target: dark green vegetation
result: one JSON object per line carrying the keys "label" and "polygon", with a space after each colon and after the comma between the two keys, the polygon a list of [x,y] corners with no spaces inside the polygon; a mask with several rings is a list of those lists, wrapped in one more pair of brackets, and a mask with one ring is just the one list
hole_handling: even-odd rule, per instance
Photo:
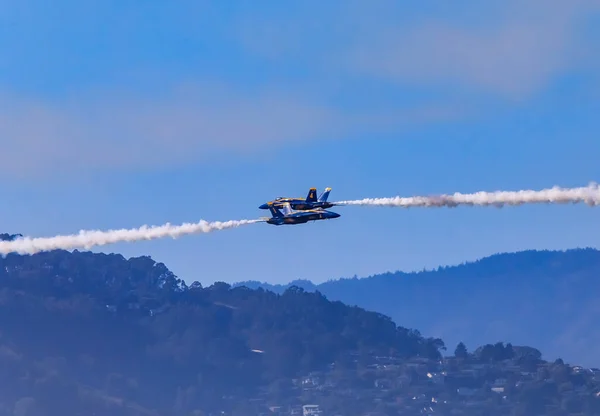
{"label": "dark green vegetation", "polygon": [[[420,414],[421,409],[434,406],[440,415],[456,410],[466,411],[465,415],[536,414],[566,415],[579,411],[587,415],[600,411],[595,395],[599,389],[594,372],[578,373],[566,364],[545,364],[536,349],[500,344],[488,345],[471,354],[467,348],[457,348],[456,358],[444,359],[441,353],[452,355],[440,339],[425,338],[417,331],[399,327],[386,316],[327,300],[323,295],[291,287],[281,294],[218,283],[206,288],[197,283],[187,286],[163,265],[147,257],[126,259],[119,255],[56,251],[29,256],[10,255],[0,261],[0,416],[110,415],[115,416],[154,415],[228,415],[291,414],[304,404],[319,404],[326,414],[363,415],[376,409],[385,415]],[[504,378],[506,394],[491,390]]]}
{"label": "dark green vegetation", "polygon": [[[334,280],[315,286],[310,281],[295,281],[291,283],[310,291],[317,289],[328,298],[382,313],[407,326],[420,329],[423,333],[442,338],[450,346],[462,341],[469,345],[478,345],[495,340],[506,340],[523,345],[543,346],[544,358],[552,360],[558,357],[580,365],[600,367],[600,357],[595,349],[588,346],[600,343],[600,333],[597,328],[600,320],[599,296],[600,292],[600,251],[592,249],[576,249],[564,251],[527,251],[494,255],[474,262],[417,273],[386,273],[362,279],[357,278]],[[287,287],[249,282],[243,282],[249,287],[261,287],[279,293]]]}
{"label": "dark green vegetation", "polygon": [[419,354],[437,359],[442,341],[425,339],[416,332],[397,327],[388,317],[337,302],[330,302],[321,295],[291,288],[282,295],[244,288],[230,289],[229,285],[220,282],[204,289],[197,282],[188,287],[163,265],[145,257],[126,259],[121,256],[76,252],[55,251],[31,256],[10,255],[0,261],[0,362],[2,415],[12,414],[15,403],[30,403],[28,396],[45,412],[25,414],[89,414],[103,410],[112,415],[144,414],[143,408],[164,411],[219,410],[231,405],[224,397],[233,396],[240,400],[255,396],[260,386],[324,368],[334,361],[347,362],[351,351],[409,357]]}
{"label": "dark green vegetation", "polygon": [[21,234],[16,234],[0,233],[0,241],[12,241],[19,237],[23,237],[23,235]]}

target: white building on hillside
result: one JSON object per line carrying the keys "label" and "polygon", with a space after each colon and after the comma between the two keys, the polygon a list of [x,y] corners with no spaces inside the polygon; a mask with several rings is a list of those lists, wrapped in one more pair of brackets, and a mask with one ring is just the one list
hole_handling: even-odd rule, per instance
{"label": "white building on hillside", "polygon": [[319,405],[305,405],[301,408],[303,408],[303,416],[308,416],[319,415],[322,413],[319,407]]}

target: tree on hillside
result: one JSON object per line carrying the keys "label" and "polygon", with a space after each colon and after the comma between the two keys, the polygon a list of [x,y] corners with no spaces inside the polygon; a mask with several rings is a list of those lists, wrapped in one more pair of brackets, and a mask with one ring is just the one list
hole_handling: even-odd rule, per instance
{"label": "tree on hillside", "polygon": [[21,234],[15,234],[1,233],[0,236],[0,241],[13,241],[17,239],[19,237],[23,237],[23,235]]}
{"label": "tree on hillside", "polygon": [[454,352],[454,356],[457,358],[466,359],[468,356],[468,351],[464,343],[462,342],[460,342],[457,346]]}
{"label": "tree on hillside", "polygon": [[513,347],[511,343],[507,343],[504,351],[505,359],[510,359],[514,358],[515,354]]}

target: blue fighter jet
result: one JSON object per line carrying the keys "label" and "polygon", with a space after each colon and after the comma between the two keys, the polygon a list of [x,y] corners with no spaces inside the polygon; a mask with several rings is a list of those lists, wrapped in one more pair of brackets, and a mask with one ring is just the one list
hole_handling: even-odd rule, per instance
{"label": "blue fighter jet", "polygon": [[266,223],[274,225],[284,225],[289,224],[289,225],[306,223],[309,221],[332,219],[340,217],[340,214],[322,209],[321,208],[304,210],[293,210],[291,207],[289,202],[284,202],[282,208],[283,212],[277,207],[273,205],[269,205],[268,208],[272,214],[271,218],[266,219]]}
{"label": "blue fighter jet", "polygon": [[258,207],[261,209],[268,209],[272,206],[279,208],[283,207],[285,203],[289,203],[291,208],[294,210],[310,210],[318,208],[324,209],[332,207],[336,204],[327,201],[329,195],[332,189],[328,187],[324,191],[317,199],[316,188],[310,188],[309,192],[306,198],[297,198],[279,197]]}

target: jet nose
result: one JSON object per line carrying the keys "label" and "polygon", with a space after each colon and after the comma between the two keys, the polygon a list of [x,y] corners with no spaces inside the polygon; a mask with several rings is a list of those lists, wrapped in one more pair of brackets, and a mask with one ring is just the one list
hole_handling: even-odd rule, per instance
{"label": "jet nose", "polygon": [[332,213],[332,218],[336,218],[340,217],[340,214],[336,213]]}
{"label": "jet nose", "polygon": [[265,203],[261,205],[260,204],[259,209],[268,209],[268,205],[269,204]]}

